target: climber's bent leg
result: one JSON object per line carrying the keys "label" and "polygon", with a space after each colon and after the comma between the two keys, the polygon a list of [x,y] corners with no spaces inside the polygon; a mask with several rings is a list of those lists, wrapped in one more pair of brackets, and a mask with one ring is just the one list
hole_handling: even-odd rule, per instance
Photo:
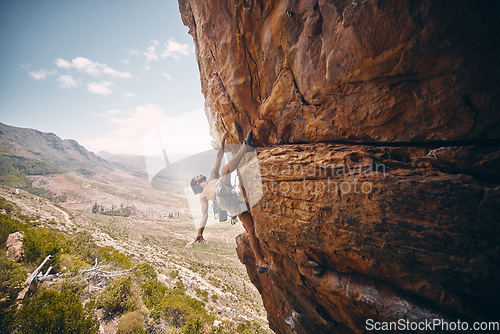
{"label": "climber's bent leg", "polygon": [[243,224],[249,236],[249,241],[255,257],[258,267],[266,267],[267,265],[262,255],[260,247],[260,243],[256,236],[255,231],[254,225],[253,218],[248,211],[242,213],[239,217]]}

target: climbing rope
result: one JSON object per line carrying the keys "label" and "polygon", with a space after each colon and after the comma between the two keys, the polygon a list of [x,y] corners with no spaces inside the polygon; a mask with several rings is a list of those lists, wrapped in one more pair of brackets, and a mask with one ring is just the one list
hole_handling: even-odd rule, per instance
{"label": "climbing rope", "polygon": [[285,299],[283,302],[283,304],[280,310],[280,311],[277,312],[277,316],[280,317],[282,314],[284,310],[286,301]]}
{"label": "climbing rope", "polygon": [[[281,316],[283,313],[285,308],[286,300],[286,298],[283,302],[281,309],[277,312],[278,322],[279,325],[283,333],[287,332],[286,331],[286,327],[284,330],[282,322],[280,320]],[[270,278],[269,280],[268,271],[266,274],[266,279],[268,288],[273,298],[274,305],[278,305],[276,302],[276,300],[273,292],[269,283]]]}

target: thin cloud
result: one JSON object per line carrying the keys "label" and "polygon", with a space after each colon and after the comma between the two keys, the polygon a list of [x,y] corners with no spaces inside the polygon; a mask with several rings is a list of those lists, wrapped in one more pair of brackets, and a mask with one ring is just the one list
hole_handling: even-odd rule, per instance
{"label": "thin cloud", "polygon": [[57,67],[67,69],[75,69],[79,71],[95,77],[103,75],[106,75],[113,78],[130,78],[133,76],[128,72],[121,72],[109,67],[108,65],[95,62],[87,58],[81,57],[77,57],[73,59],[72,58],[71,62],[61,58],[56,59],[55,63]]}
{"label": "thin cloud", "polygon": [[109,122],[115,125],[114,130],[103,136],[96,138],[87,139],[81,141],[85,146],[97,152],[103,150],[116,153],[123,153],[142,154],[142,139],[147,132],[169,119],[165,114],[164,110],[160,106],[152,104],[146,104],[141,106],[137,106],[134,111],[128,112],[115,109],[109,110],[104,113],[98,115],[106,117]]}
{"label": "thin cloud", "polygon": [[69,75],[62,75],[58,77],[57,82],[59,83],[59,87],[62,88],[74,88],[80,85],[79,84],[77,81],[75,81],[73,77]]}
{"label": "thin cloud", "polygon": [[119,114],[122,112],[118,109],[112,109],[107,111],[106,110],[105,115],[110,116],[117,115],[115,114]]}
{"label": "thin cloud", "polygon": [[24,71],[28,71],[31,68],[32,64],[28,63],[24,64],[21,64],[19,65],[21,69],[26,70]]}
{"label": "thin cloud", "polygon": [[50,76],[55,75],[57,72],[54,70],[53,70],[39,69],[41,70],[29,72],[28,74],[33,78],[37,80],[43,80]]}
{"label": "thin cloud", "polygon": [[136,94],[132,92],[130,92],[126,91],[128,92],[123,92],[122,95],[123,97],[132,98],[136,97]]}
{"label": "thin cloud", "polygon": [[155,60],[159,60],[158,47],[160,44],[158,41],[154,40],[152,41],[153,45],[147,48],[145,52],[143,52],[143,54],[146,58],[147,61]]}
{"label": "thin cloud", "polygon": [[172,76],[169,74],[165,72],[161,72],[163,73],[161,75],[166,78],[166,79],[170,81],[171,79],[172,81]]}
{"label": "thin cloud", "polygon": [[141,131],[148,130],[165,121],[168,119],[163,110],[160,106],[152,104],[145,104],[145,105],[136,107],[136,109],[130,116],[126,117],[113,117],[109,119],[109,121],[120,126],[120,128],[114,131],[114,134],[120,134],[124,135],[129,134],[136,134]]}
{"label": "thin cloud", "polygon": [[185,55],[185,56],[189,55],[189,45],[185,44],[181,44],[177,42],[173,39],[171,39],[165,43],[165,48],[161,54],[161,58],[163,58],[172,57],[176,59],[180,59],[179,55]]}
{"label": "thin cloud", "polygon": [[100,82],[94,82],[87,84],[87,88],[90,92],[101,95],[109,95],[114,93],[114,91],[109,87],[113,87],[113,82],[109,81],[102,81]]}
{"label": "thin cloud", "polygon": [[162,59],[169,58],[173,58],[177,60],[181,60],[181,56],[188,56],[190,53],[190,48],[188,44],[183,44],[179,43],[173,38],[162,44],[156,40],[152,40],[153,44],[146,49],[147,50],[141,53],[145,56],[147,61],[156,61]]}
{"label": "thin cloud", "polygon": [[123,112],[118,109],[111,109],[100,113],[94,114],[99,117],[108,119],[113,116],[116,117],[116,115],[120,114]]}

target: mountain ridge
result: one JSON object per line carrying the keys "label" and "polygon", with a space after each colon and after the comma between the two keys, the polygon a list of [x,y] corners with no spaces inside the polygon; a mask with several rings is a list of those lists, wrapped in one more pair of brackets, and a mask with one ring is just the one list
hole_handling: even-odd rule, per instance
{"label": "mountain ridge", "polygon": [[47,133],[35,129],[16,127],[0,123],[0,150],[3,155],[9,157],[20,157],[25,159],[41,161],[65,170],[83,170],[94,167],[113,168],[112,164],[108,161],[98,156],[81,145],[76,140],[70,139],[62,139],[54,133]]}
{"label": "mountain ridge", "polygon": [[145,161],[145,157],[143,155],[129,154],[116,154],[101,150],[102,151],[97,152],[97,157],[101,158],[107,161],[121,169],[131,172],[139,176],[147,176],[147,170]]}

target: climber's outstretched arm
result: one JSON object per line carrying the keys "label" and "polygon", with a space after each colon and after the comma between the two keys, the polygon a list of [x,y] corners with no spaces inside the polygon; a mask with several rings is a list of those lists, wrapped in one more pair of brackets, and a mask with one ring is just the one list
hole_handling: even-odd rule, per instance
{"label": "climber's outstretched arm", "polygon": [[204,198],[200,198],[202,209],[201,207],[202,213],[202,217],[198,231],[195,241],[198,242],[202,243],[206,240],[203,238],[203,233],[207,222],[208,216],[208,201]]}

